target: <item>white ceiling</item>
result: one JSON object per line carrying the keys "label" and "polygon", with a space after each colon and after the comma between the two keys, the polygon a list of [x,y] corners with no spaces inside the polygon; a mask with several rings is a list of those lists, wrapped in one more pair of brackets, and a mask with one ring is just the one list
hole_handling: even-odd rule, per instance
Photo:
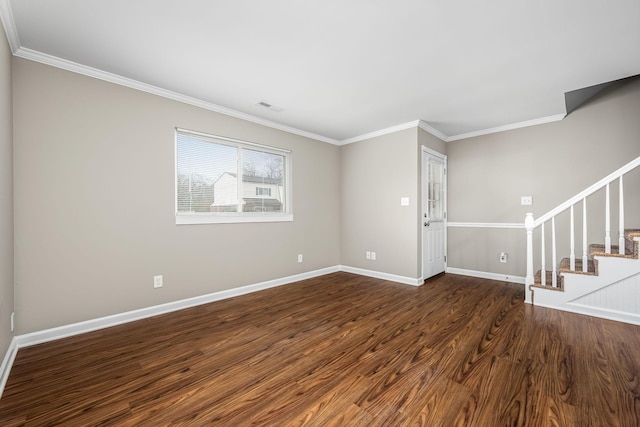
{"label": "white ceiling", "polygon": [[[89,67],[139,82],[239,115],[290,127],[335,143],[354,141],[359,136],[421,120],[421,124],[445,140],[559,118],[565,114],[564,92],[640,74],[640,1],[636,0],[395,0],[178,0],[0,0],[0,12],[15,54],[68,68]],[[261,100],[283,109],[278,112],[255,106]]]}

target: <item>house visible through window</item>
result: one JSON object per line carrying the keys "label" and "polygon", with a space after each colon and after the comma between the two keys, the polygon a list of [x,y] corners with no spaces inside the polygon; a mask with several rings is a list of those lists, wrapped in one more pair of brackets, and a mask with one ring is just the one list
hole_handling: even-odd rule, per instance
{"label": "house visible through window", "polygon": [[271,196],[271,188],[257,187],[256,188],[256,196]]}
{"label": "house visible through window", "polygon": [[292,221],[290,199],[290,175],[291,153],[286,150],[196,132],[177,129],[176,136],[176,222],[180,224],[234,222]]}

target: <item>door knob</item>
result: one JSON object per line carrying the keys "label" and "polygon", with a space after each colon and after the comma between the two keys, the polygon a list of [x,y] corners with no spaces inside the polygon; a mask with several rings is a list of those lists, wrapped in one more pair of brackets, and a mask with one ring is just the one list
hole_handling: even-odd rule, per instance
{"label": "door knob", "polygon": [[423,224],[427,227],[430,226],[430,222],[426,222]]}

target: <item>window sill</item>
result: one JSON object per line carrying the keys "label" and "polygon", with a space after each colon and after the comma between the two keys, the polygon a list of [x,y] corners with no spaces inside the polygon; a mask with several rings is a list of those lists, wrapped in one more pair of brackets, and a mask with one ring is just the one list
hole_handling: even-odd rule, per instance
{"label": "window sill", "polygon": [[274,222],[289,222],[293,221],[293,214],[254,214],[250,213],[242,214],[210,214],[204,213],[202,214],[176,214],[176,225],[212,224],[245,223]]}

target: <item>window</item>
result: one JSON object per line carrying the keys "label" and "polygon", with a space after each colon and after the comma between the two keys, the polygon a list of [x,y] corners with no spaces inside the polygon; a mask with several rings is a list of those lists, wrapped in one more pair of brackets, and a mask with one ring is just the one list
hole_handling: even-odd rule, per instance
{"label": "window", "polygon": [[291,198],[291,151],[251,143],[177,128],[176,133],[176,224],[248,222],[292,221]]}
{"label": "window", "polygon": [[256,188],[256,196],[271,196],[271,188],[257,187]]}

